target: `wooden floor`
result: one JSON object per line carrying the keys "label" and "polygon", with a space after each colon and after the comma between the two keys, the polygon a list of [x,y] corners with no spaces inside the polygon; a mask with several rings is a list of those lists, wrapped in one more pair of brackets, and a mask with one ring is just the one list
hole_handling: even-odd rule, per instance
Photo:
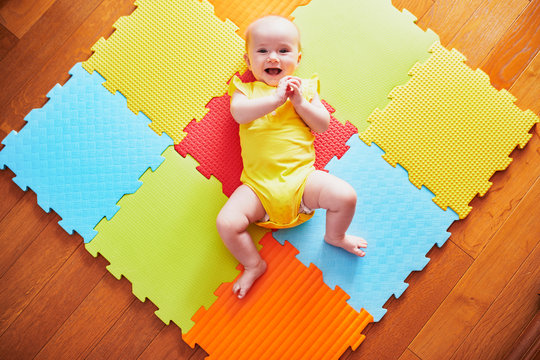
{"label": "wooden floor", "polygon": [[[380,323],[368,325],[366,340],[355,353],[346,352],[342,359],[503,359],[514,349],[516,341],[538,310],[540,283],[540,131],[537,125],[526,148],[512,152],[513,162],[506,171],[495,174],[492,187],[487,195],[472,202],[473,211],[467,218],[452,225],[450,240],[441,249],[433,248],[428,255],[432,260],[423,272],[414,272],[408,279],[410,286],[400,299],[391,298],[386,305],[389,311]],[[102,257],[95,259],[82,247],[82,237],[68,235],[57,224],[59,217],[52,212],[48,215],[37,205],[35,193],[21,191],[11,180],[14,175],[10,170],[2,170],[0,178],[0,359],[105,359],[203,359],[207,354],[200,348],[192,349],[182,342],[180,328],[164,325],[153,313],[156,309],[152,303],[141,303],[131,294],[131,284],[125,279],[118,281],[104,269],[107,263]],[[102,36],[108,37],[117,18],[131,13],[134,8],[131,0],[0,0],[0,139],[24,126],[23,118],[31,109],[45,105],[47,92],[58,82],[63,84],[68,78],[68,70],[77,62],[88,59],[92,45]],[[508,89],[517,99],[517,106],[540,113],[540,0],[393,0],[396,8],[406,7],[419,18],[418,24],[439,34],[443,45],[456,48],[468,57],[468,64],[474,68],[479,67],[489,74],[495,87]]]}

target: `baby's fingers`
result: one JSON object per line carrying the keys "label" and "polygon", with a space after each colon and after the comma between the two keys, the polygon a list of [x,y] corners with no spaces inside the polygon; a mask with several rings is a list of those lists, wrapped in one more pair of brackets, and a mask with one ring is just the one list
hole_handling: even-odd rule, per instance
{"label": "baby's fingers", "polygon": [[301,88],[300,84],[293,83],[289,83],[289,87],[290,87],[292,93],[297,94],[301,94]]}

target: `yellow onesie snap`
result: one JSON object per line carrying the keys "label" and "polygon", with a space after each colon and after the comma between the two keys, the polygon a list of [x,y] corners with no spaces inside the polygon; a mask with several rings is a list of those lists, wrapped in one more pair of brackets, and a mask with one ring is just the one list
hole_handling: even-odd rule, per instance
{"label": "yellow onesie snap", "polygon": [[[295,226],[304,222],[313,216],[313,212],[306,214],[299,212],[301,202],[307,177],[314,170],[315,152],[313,144],[314,137],[310,129],[299,116],[291,103],[288,99],[284,104],[271,113],[246,124],[240,124],[239,131],[244,169],[241,176],[242,183],[248,186],[256,193],[268,215],[269,220],[256,224],[268,228],[285,228]],[[251,99],[272,95],[276,88],[259,81],[244,84],[238,77],[234,77],[229,88],[229,96],[238,90]],[[310,101],[319,89],[318,79],[315,75],[312,79],[302,79],[302,91],[303,97]]]}

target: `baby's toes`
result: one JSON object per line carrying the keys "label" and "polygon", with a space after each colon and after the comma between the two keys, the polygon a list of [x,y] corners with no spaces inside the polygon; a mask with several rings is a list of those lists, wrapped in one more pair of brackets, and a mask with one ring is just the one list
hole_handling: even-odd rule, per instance
{"label": "baby's toes", "polygon": [[232,290],[235,295],[239,296],[239,292],[241,291],[241,288],[239,284],[237,283],[236,282],[233,286]]}
{"label": "baby's toes", "polygon": [[353,253],[358,256],[362,257],[365,256],[365,252],[358,247],[357,247],[353,249]]}
{"label": "baby's toes", "polygon": [[237,295],[238,299],[240,299],[244,298],[244,297],[246,294],[246,290],[242,289],[240,289]]}

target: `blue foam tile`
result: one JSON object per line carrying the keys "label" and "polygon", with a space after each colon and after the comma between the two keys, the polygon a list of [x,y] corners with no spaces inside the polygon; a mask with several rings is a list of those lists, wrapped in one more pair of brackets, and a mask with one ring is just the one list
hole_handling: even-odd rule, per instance
{"label": "blue foam tile", "polygon": [[0,170],[7,166],[16,174],[14,182],[24,190],[31,188],[37,195],[38,204],[47,212],[53,209],[62,219],[59,223],[70,235],[75,229],[88,243],[95,235],[94,226],[105,216],[110,220],[119,208],[116,203],[123,195],[135,192],[142,184],[137,180],[150,166],[154,171],[165,159],[160,155],[173,141],[165,135],[159,137],[149,127],[150,120],[142,113],[136,115],[127,108],[126,99],[119,93],[113,95],[101,85],[105,80],[96,72],[91,75],[82,68],[79,63],[69,71],[72,76],[64,86],[56,85],[47,95],[50,99],[43,108],[32,110],[25,119],[28,123],[19,133],[12,131],[4,140],[5,147],[0,153]]}
{"label": "blue foam tile", "polygon": [[369,242],[365,257],[357,257],[339,248],[326,244],[323,240],[325,229],[325,210],[317,210],[313,218],[300,226],[275,232],[274,236],[281,243],[288,241],[299,250],[298,259],[307,266],[312,263],[322,270],[324,281],[331,287],[338,286],[347,292],[351,297],[348,303],[357,310],[365,308],[378,322],[387,310],[382,307],[392,294],[399,298],[408,285],[403,282],[412,271],[423,269],[430,259],[424,257],[434,244],[442,246],[449,236],[447,229],[458,216],[453,210],[442,211],[432,200],[433,194],[425,188],[418,189],[409,182],[407,173],[402,167],[392,168],[382,157],[383,151],[375,145],[367,146],[356,136],[347,141],[350,148],[340,160],[334,158],[327,167],[330,173],[342,178],[354,187],[358,195],[356,213],[348,233],[365,238]]}

